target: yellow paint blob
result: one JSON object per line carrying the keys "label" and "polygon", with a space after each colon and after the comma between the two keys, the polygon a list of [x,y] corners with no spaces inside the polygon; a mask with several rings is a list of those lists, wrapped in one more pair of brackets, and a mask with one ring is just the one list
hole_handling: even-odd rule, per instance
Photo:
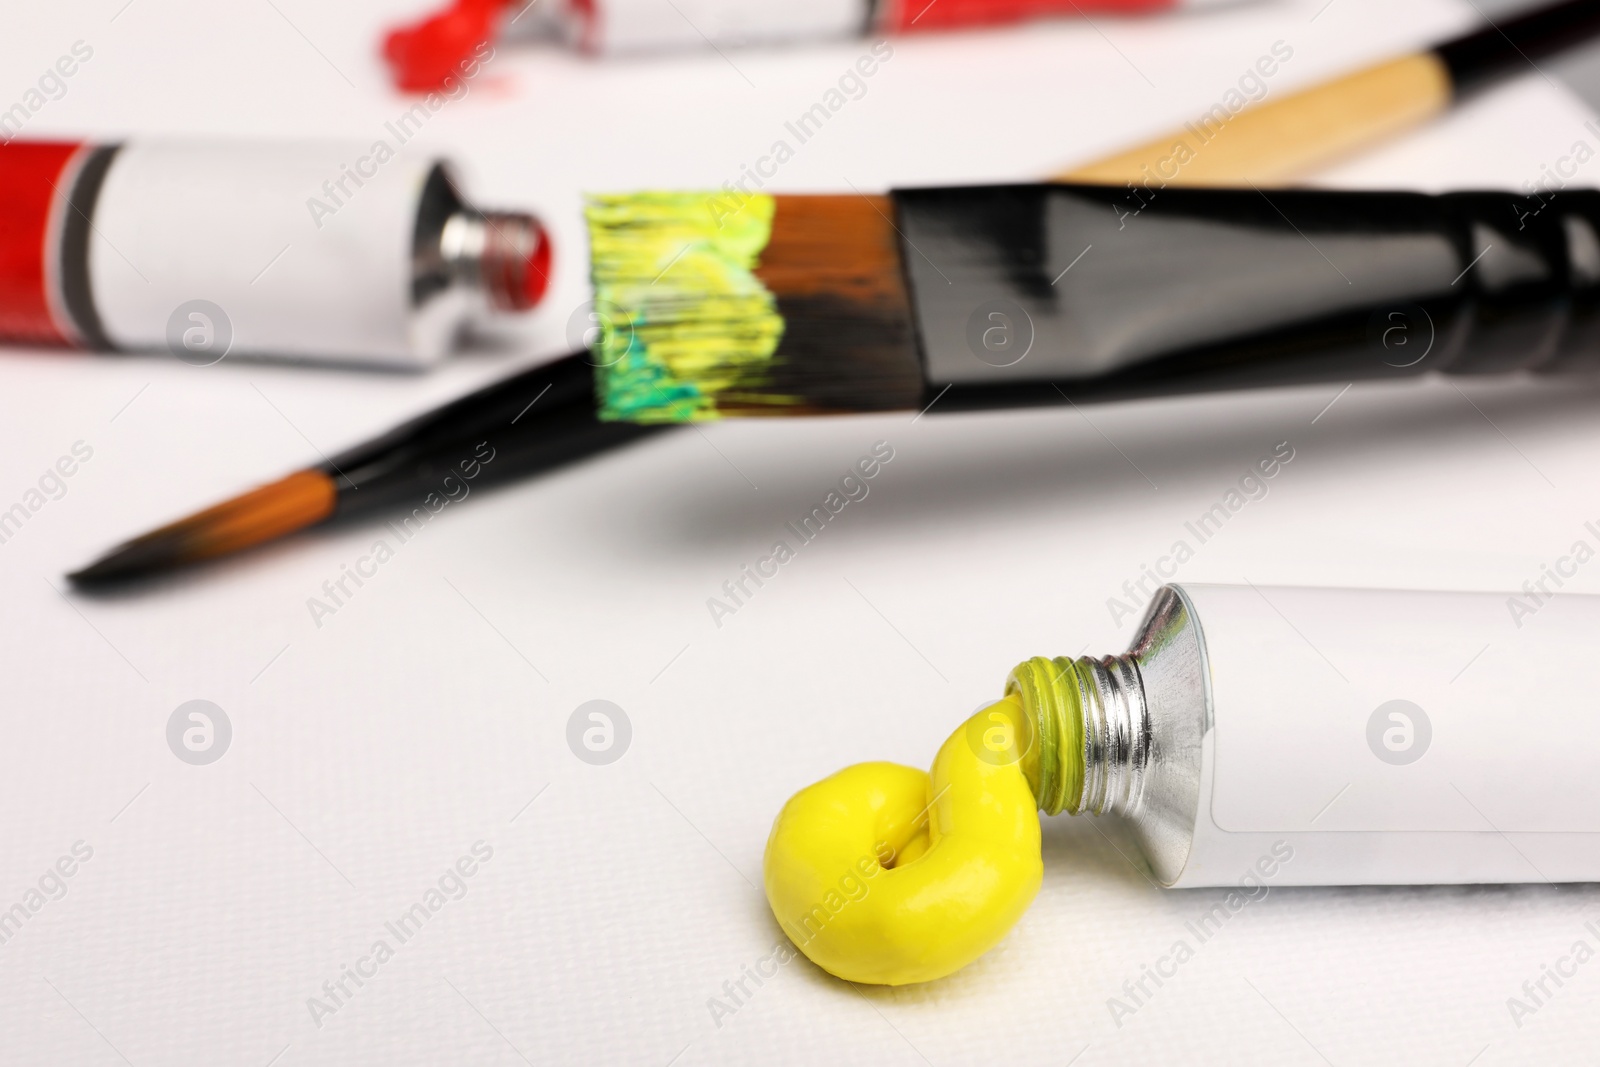
{"label": "yellow paint blob", "polygon": [[831,974],[853,982],[895,985],[930,981],[951,974],[994,947],[1025,912],[1041,885],[1042,866],[1038,809],[1018,756],[1031,748],[1021,703],[1013,696],[978,712],[943,743],[929,772],[887,762],[854,764],[791,797],[774,822],[764,858],[764,882],[770,906],[788,936],[807,957]]}

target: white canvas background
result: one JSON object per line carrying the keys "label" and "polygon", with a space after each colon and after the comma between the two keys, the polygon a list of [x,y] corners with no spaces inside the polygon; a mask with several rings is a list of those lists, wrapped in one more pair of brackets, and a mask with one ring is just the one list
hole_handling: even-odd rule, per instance
{"label": "white canvas background", "polygon": [[[867,46],[850,43],[605,65],[544,50],[503,48],[468,97],[439,111],[412,148],[459,155],[482,203],[537,206],[557,229],[560,276],[545,311],[428,377],[13,350],[0,357],[0,505],[9,505],[78,440],[94,455],[1,551],[0,905],[10,906],[80,839],[94,854],[0,954],[0,1062],[71,1064],[655,1063],[1582,1062],[1591,1049],[1600,964],[1585,967],[1519,1028],[1505,1004],[1600,918],[1593,887],[1278,890],[1246,909],[1134,1015],[1115,1024],[1106,1004],[1221,894],[1152,889],[1116,826],[1049,822],[1044,891],[1005,945],[958,976],[924,988],[855,991],[797,960],[717,1026],[706,1004],[780,937],[756,885],[769,820],[790,792],[848,762],[883,757],[920,765],[1021,657],[1121,650],[1133,624],[1114,624],[1105,602],[1278,441],[1292,441],[1297,459],[1181,572],[1193,580],[1514,590],[1600,519],[1600,389],[1560,382],[1417,383],[1331,387],[1043,412],[725,424],[688,431],[450,508],[318,628],[305,602],[386,533],[379,522],[300,537],[131,597],[64,598],[61,574],[118,539],[330,453],[417,409],[563,348],[568,315],[585,299],[578,191],[717,185],[760,156]],[[897,41],[893,58],[768,187],[787,191],[1020,178],[1107,150],[1204,111],[1278,38],[1294,46],[1273,93],[1467,27],[1470,3],[1284,0],[1207,16],[1135,23],[1109,20]],[[409,104],[386,90],[373,35],[399,13],[373,3],[102,1],[9,8],[0,18],[0,102],[9,104],[78,39],[95,54],[26,128],[26,135],[372,136]],[[1520,184],[1567,151],[1591,115],[1564,84],[1533,72],[1429,129],[1323,176],[1329,184],[1431,188]],[[870,492],[720,629],[704,604],[878,439],[896,451]],[[316,1027],[305,1004],[480,839],[494,858],[346,1004]],[[172,709],[197,697],[223,706],[234,727],[230,751],[209,767],[180,763],[164,739]],[[597,697],[617,702],[633,722],[631,749],[609,767],[582,764],[565,743],[571,711]],[[1567,588],[1600,592],[1600,570],[1587,569]]]}

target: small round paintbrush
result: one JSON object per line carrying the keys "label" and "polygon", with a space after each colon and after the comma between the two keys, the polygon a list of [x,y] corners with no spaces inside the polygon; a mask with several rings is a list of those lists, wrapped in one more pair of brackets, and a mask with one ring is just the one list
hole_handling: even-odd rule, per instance
{"label": "small round paintbrush", "polygon": [[313,525],[367,514],[381,508],[434,512],[438,501],[569,463],[639,438],[651,428],[598,422],[593,413],[592,372],[587,353],[578,353],[491,384],[322,462],[124,543],[68,577],[80,588],[102,587],[238,551]]}

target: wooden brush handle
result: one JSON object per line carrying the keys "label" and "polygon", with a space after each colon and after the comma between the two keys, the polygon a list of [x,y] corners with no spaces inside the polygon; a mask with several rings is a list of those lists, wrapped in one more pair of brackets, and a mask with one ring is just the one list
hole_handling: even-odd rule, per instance
{"label": "wooden brush handle", "polygon": [[1285,184],[1349,153],[1429,120],[1463,95],[1492,84],[1509,72],[1534,70],[1535,61],[1591,39],[1600,31],[1600,0],[1563,0],[1483,28],[1422,53],[1400,57],[1231,115],[1220,104],[1183,128],[1108,158],[1058,174],[1056,180],[1082,183],[1205,186]]}
{"label": "wooden brush handle", "polygon": [[1202,186],[1273,185],[1286,183],[1360,148],[1420,124],[1447,109],[1453,96],[1450,72],[1440,58],[1431,52],[1401,57],[1250,108],[1219,122],[1220,106],[1181,129],[1105,159],[1058,174],[1057,180],[1081,183]]}

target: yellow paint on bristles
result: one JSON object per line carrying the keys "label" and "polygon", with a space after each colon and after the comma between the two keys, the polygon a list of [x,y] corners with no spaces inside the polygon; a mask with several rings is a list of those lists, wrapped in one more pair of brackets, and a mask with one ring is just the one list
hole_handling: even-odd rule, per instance
{"label": "yellow paint on bristles", "polygon": [[601,419],[655,424],[719,418],[715,397],[732,390],[771,360],[784,330],[773,295],[753,273],[770,239],[776,200],[766,195],[749,196],[735,212],[722,207],[720,193],[645,192],[589,197],[585,211],[591,243],[591,273],[595,296],[594,316],[601,331],[594,355]]}

